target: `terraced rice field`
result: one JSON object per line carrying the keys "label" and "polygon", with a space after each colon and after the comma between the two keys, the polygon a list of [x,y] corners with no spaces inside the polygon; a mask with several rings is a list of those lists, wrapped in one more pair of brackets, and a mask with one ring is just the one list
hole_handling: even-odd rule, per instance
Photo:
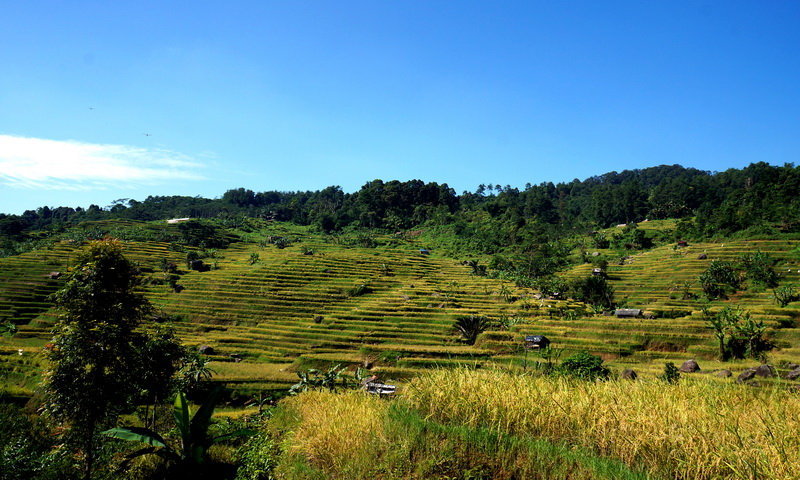
{"label": "terraced rice field", "polygon": [[[691,357],[712,358],[715,351],[710,332],[699,316],[700,300],[682,298],[675,286],[695,279],[711,259],[734,259],[744,252],[760,249],[780,259],[778,267],[788,282],[798,281],[800,268],[791,241],[760,241],[694,245],[681,249],[664,247],[633,256],[626,264],[609,266],[608,272],[618,300],[656,314],[654,319],[625,319],[589,314],[585,305],[575,302],[536,299],[534,291],[471,274],[471,269],[450,258],[419,254],[419,244],[386,237],[377,248],[352,247],[294,228],[291,236],[299,240],[283,250],[254,240],[234,244],[203,260],[216,268],[203,272],[186,270],[185,253],[164,242],[125,242],[125,254],[141,264],[150,279],[164,279],[159,267],[163,259],[180,265],[180,293],[166,284],[151,281],[143,290],[154,304],[168,314],[181,318],[174,324],[179,335],[189,345],[208,345],[214,348],[211,367],[217,372],[213,379],[249,389],[279,389],[295,382],[295,369],[335,365],[366,366],[386,380],[401,380],[432,367],[491,365],[515,369],[535,360],[521,349],[524,335],[546,334],[565,355],[582,349],[601,355],[618,367],[636,365],[641,372],[657,374],[665,360],[681,361]],[[0,318],[8,318],[21,326],[14,339],[0,339],[0,356],[10,362],[34,354],[47,341],[54,314],[46,298],[64,280],[48,278],[50,271],[63,271],[74,260],[79,244],[62,242],[34,252],[0,260]],[[504,320],[511,327],[483,333],[474,347],[461,344],[451,325],[459,315],[477,314]],[[800,316],[797,306],[779,309],[770,298],[771,292],[748,290],[727,302],[741,303],[771,325],[780,319]],[[782,349],[774,354],[776,359],[798,360],[800,337],[796,328],[775,330]],[[564,274],[571,277],[590,274],[590,264],[577,266]],[[698,253],[707,253],[708,260],[697,260]],[[235,363],[230,355],[237,354],[244,360]],[[663,318],[675,312],[682,318]],[[28,349],[19,357],[17,348]]]}
{"label": "terraced rice field", "polygon": [[[779,320],[796,320],[800,315],[800,305],[794,303],[782,309],[775,303],[772,291],[751,285],[726,300],[704,302],[697,278],[713,260],[737,261],[741,255],[759,250],[769,254],[778,261],[774,269],[781,274],[781,284],[797,284],[800,279],[800,257],[796,254],[797,242],[781,240],[753,240],[718,243],[701,243],[679,248],[667,246],[630,256],[622,265],[610,264],[607,269],[608,279],[615,291],[615,299],[629,308],[639,308],[654,315],[655,319],[606,319],[599,317],[583,319],[568,329],[571,334],[578,330],[588,330],[580,337],[587,338],[590,331],[598,338],[646,347],[627,360],[636,362],[663,358],[714,357],[715,346],[709,339],[709,331],[700,314],[700,309],[706,305],[713,311],[728,305],[739,305],[773,329],[772,334],[782,348],[772,354],[775,360],[800,358],[800,337],[796,328],[778,329]],[[590,275],[592,265],[586,264],[572,268],[563,276],[571,278]],[[697,297],[684,297],[682,286],[687,283],[691,284],[690,290]],[[669,355],[676,351],[683,355]],[[698,258],[705,253],[706,259]]]}

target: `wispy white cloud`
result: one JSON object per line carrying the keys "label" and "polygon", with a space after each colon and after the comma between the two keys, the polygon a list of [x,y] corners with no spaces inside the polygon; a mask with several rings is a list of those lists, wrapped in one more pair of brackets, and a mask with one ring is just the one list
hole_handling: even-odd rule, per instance
{"label": "wispy white cloud", "polygon": [[129,187],[158,184],[170,181],[205,179],[199,172],[203,169],[203,164],[183,154],[169,150],[146,148],[124,145],[95,144],[72,141],[65,141],[7,135],[0,135],[0,183],[17,188],[40,188],[74,190],[82,190]]}

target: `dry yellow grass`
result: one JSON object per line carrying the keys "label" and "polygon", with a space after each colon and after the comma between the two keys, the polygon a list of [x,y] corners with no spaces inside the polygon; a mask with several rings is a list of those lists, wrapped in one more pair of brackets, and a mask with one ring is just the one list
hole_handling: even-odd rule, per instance
{"label": "dry yellow grass", "polygon": [[294,372],[290,370],[291,364],[258,363],[246,362],[234,363],[236,362],[218,362],[214,361],[209,363],[209,367],[215,372],[214,376],[215,380],[228,381],[245,380],[267,380],[289,382],[293,382],[297,380],[297,376]]}
{"label": "dry yellow grass", "polygon": [[353,462],[351,458],[369,458],[376,449],[376,444],[385,444],[377,438],[383,431],[388,403],[359,392],[348,392],[340,394],[332,394],[328,392],[310,391],[302,395],[284,400],[287,409],[294,412],[302,421],[301,427],[296,430],[290,441],[287,454],[300,456],[313,465],[324,466],[325,471],[339,478],[369,478],[369,472],[360,470],[370,468],[369,463]]}
{"label": "dry yellow grass", "polygon": [[411,406],[438,421],[491,428],[500,432],[531,435],[590,448],[600,454],[616,458],[631,466],[640,467],[659,477],[682,479],[798,479],[800,473],[800,395],[786,391],[698,381],[671,386],[655,382],[626,382],[580,383],[486,371],[469,371],[464,369],[432,372],[413,380],[405,389],[405,398]]}

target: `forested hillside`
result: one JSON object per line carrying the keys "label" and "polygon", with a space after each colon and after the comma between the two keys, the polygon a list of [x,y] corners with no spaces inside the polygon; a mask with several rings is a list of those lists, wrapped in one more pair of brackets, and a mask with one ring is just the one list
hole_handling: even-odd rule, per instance
{"label": "forested hillside", "polygon": [[[148,221],[175,217],[226,218],[233,222],[240,216],[265,218],[313,226],[326,233],[351,228],[375,228],[393,231],[425,224],[451,227],[454,234],[468,239],[491,254],[492,245],[528,244],[578,229],[600,228],[647,219],[683,218],[678,234],[696,239],[737,233],[749,229],[766,232],[794,232],[800,228],[800,168],[793,165],[773,166],[762,162],[740,169],[730,169],[723,172],[707,172],[675,165],[608,173],[582,180],[560,183],[527,184],[524,189],[498,185],[479,185],[475,191],[458,194],[447,185],[413,180],[405,182],[372,180],[355,193],[345,193],[336,185],[317,191],[295,192],[270,191],[256,192],[242,188],[227,191],[218,199],[175,196],[150,196],[143,200],[121,199],[104,208],[94,205],[84,208],[45,206],[16,215],[0,215],[0,234],[15,240],[24,239],[26,232],[82,221],[116,218]],[[491,230],[496,238],[481,238],[480,231]]]}

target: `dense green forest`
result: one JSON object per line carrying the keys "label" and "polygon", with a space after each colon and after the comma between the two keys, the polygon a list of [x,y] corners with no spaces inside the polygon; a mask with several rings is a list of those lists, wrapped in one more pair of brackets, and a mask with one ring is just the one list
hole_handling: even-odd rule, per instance
{"label": "dense green forest", "polygon": [[681,218],[676,235],[690,239],[729,236],[746,230],[751,233],[796,232],[800,227],[800,168],[793,165],[775,166],[760,162],[741,169],[710,172],[674,165],[608,173],[582,180],[560,183],[527,184],[524,189],[498,185],[480,185],[475,191],[458,194],[446,184],[413,180],[405,182],[372,180],[355,193],[346,193],[336,185],[317,191],[293,192],[268,191],[258,192],[242,188],[227,191],[219,199],[179,196],[149,196],[144,201],[121,199],[104,208],[92,204],[88,209],[46,206],[17,215],[0,214],[0,234],[5,240],[4,249],[13,251],[13,242],[25,241],[27,233],[40,230],[57,231],[77,222],[108,219],[157,220],[176,217],[217,218],[235,227],[237,219],[248,217],[288,221],[301,225],[312,225],[326,233],[362,228],[396,231],[423,226],[444,228],[457,237],[467,239],[471,250],[493,254],[503,247],[516,246],[523,250],[563,237],[566,233],[652,219]]}

